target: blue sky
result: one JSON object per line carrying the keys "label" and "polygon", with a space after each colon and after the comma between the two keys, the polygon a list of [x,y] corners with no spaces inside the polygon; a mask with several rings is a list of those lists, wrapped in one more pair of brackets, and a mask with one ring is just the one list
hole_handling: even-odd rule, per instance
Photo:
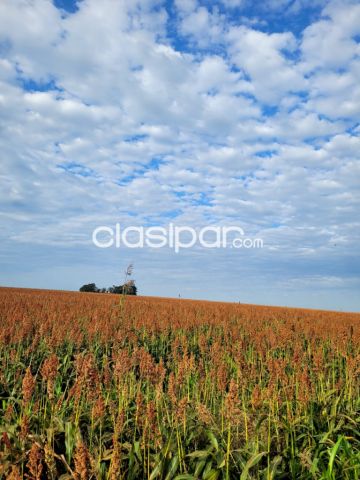
{"label": "blue sky", "polygon": [[[85,0],[78,2],[67,0],[7,0],[0,2],[0,85],[1,219],[0,284],[27,287],[75,289],[90,281],[104,287],[122,282],[125,267],[132,261],[140,294],[189,297],[360,311],[359,247],[360,57],[360,3],[355,1],[251,0],[118,0]],[[197,247],[176,254],[170,249],[98,249],[91,242],[92,231],[99,225],[166,225],[170,222],[198,228],[209,225],[239,225],[247,236],[263,238],[263,250],[210,250]]]}

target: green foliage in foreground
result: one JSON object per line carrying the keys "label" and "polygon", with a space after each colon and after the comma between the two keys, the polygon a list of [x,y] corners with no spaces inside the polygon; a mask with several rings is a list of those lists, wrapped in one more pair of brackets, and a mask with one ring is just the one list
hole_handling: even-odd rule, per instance
{"label": "green foliage in foreground", "polygon": [[44,342],[34,347],[24,343],[1,347],[1,375],[0,392],[1,478],[58,479],[174,479],[178,480],[257,479],[318,479],[331,480],[360,478],[360,404],[358,374],[353,370],[355,351],[350,341],[341,353],[329,341],[318,345],[315,357],[313,345],[303,339],[301,344],[261,350],[240,332],[235,343],[221,327],[203,326],[195,329],[146,333],[143,329],[129,331],[121,343],[83,342],[79,345],[67,342],[52,348]]}

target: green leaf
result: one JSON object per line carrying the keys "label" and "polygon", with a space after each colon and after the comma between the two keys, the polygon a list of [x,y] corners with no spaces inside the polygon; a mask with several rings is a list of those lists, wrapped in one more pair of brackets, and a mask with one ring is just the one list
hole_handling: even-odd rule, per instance
{"label": "green leaf", "polygon": [[175,480],[198,480],[193,475],[187,474],[179,474],[181,475],[177,475],[174,479]]}
{"label": "green leaf", "polygon": [[206,460],[201,460],[196,463],[195,471],[194,474],[196,478],[199,477],[199,476],[203,470],[206,463]]}
{"label": "green leaf", "polygon": [[69,464],[71,462],[72,454],[75,446],[76,440],[77,427],[71,422],[66,422],[65,425],[65,442],[66,458]]}
{"label": "green leaf", "polygon": [[211,470],[207,472],[206,476],[202,477],[205,479],[203,480],[215,480],[219,477],[220,473],[220,471],[219,470],[211,469]]}
{"label": "green leaf", "polygon": [[242,473],[240,477],[240,480],[245,480],[248,478],[249,472],[250,469],[259,463],[263,456],[267,455],[267,452],[261,452],[254,455],[250,458],[246,464]]}
{"label": "green leaf", "polygon": [[266,476],[267,480],[272,480],[275,478],[277,471],[277,469],[280,464],[282,460],[282,456],[278,455],[271,461],[270,468],[268,476],[267,477]]}
{"label": "green leaf", "polygon": [[153,471],[152,471],[150,475],[149,480],[153,480],[159,476],[160,476],[162,472],[163,463],[161,460],[156,466]]}
{"label": "green leaf", "polygon": [[219,449],[218,442],[214,434],[210,431],[208,431],[207,434],[209,439],[211,443],[211,444],[216,451]]}
{"label": "green leaf", "polygon": [[142,461],[142,456],[140,447],[140,443],[139,441],[135,441],[133,445],[133,449],[137,457],[140,462]]}
{"label": "green leaf", "polygon": [[170,463],[170,464],[167,475],[166,474],[165,480],[171,480],[175,474],[178,468],[179,464],[179,459],[178,455],[175,455],[172,459]]}
{"label": "green leaf", "polygon": [[203,459],[207,457],[211,454],[208,450],[199,450],[192,452],[186,455],[187,457],[192,458],[199,458]]}
{"label": "green leaf", "polygon": [[206,464],[204,470],[203,469],[203,474],[202,478],[205,479],[209,471],[211,471],[212,467],[212,460],[209,460]]}
{"label": "green leaf", "polygon": [[338,450],[343,440],[343,436],[340,436],[337,441],[333,448],[331,449],[328,467],[328,473],[330,476],[331,478],[333,470],[333,466],[336,456]]}

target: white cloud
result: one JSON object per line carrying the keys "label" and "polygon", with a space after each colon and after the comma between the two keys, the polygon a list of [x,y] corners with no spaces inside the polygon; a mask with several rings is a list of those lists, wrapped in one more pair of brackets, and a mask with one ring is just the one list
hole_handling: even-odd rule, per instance
{"label": "white cloud", "polygon": [[260,101],[272,104],[276,104],[286,92],[294,92],[306,89],[306,81],[298,70],[295,62],[288,59],[284,53],[286,51],[293,52],[296,47],[296,38],[290,33],[278,33],[268,34],[242,26],[233,28],[229,31],[228,38],[231,45],[230,49],[232,61],[239,69],[243,69],[250,78],[254,88],[254,94]]}
{"label": "white cloud", "polygon": [[10,57],[13,61],[17,62],[19,67],[28,75],[35,79],[41,79],[46,78],[47,71],[40,67],[43,62],[43,58],[48,59],[51,55],[52,48],[59,40],[63,31],[61,15],[58,9],[50,1],[30,0],[15,0],[11,2],[7,1],[0,3],[0,42],[11,39],[11,43],[8,47]]}
{"label": "white cloud", "polygon": [[224,16],[222,15],[215,8],[211,13],[205,6],[201,6],[196,9],[197,10],[191,11],[182,18],[179,31],[185,36],[190,36],[196,43],[198,47],[205,48],[209,46],[209,44],[213,44],[222,40],[222,36],[224,32]]}
{"label": "white cloud", "polygon": [[303,35],[302,46],[302,51],[304,63],[304,68],[308,71],[318,68],[322,69],[333,68],[341,68],[348,65],[351,60],[360,53],[360,48],[354,37],[360,34],[360,7],[359,3],[345,2],[331,2],[324,10],[322,19],[306,28]]}

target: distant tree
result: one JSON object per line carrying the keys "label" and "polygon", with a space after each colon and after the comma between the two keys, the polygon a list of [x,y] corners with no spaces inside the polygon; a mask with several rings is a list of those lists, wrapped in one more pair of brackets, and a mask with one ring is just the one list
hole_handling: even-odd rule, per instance
{"label": "distant tree", "polygon": [[132,280],[131,279],[122,286],[123,292],[121,292],[127,295],[137,295],[137,287],[135,286],[135,282]]}
{"label": "distant tree", "polygon": [[89,283],[91,284],[86,284],[82,286],[79,290],[81,291],[79,292],[88,292],[95,293],[99,292],[99,289],[97,288],[95,283]]}
{"label": "distant tree", "polygon": [[120,284],[119,286],[113,285],[113,286],[109,288],[110,293],[117,294],[122,294],[123,292],[123,288]]}
{"label": "distant tree", "polygon": [[133,280],[126,282],[126,284],[117,286],[113,285],[114,286],[108,288],[108,293],[118,294],[123,295],[121,294],[130,295],[137,295],[137,288]]}
{"label": "distant tree", "polygon": [[125,285],[114,285],[108,289],[104,288],[97,288],[95,283],[86,284],[79,288],[80,292],[103,293],[108,293],[124,295],[137,295],[137,288],[135,284],[134,280],[129,280],[123,284]]}

